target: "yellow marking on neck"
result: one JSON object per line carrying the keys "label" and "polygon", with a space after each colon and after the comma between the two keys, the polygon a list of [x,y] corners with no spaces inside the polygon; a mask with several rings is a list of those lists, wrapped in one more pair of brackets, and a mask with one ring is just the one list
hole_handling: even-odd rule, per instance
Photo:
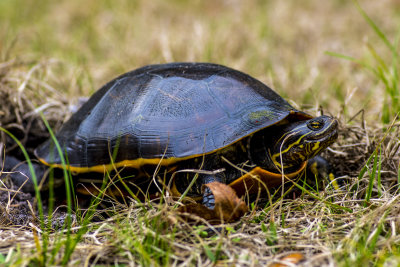
{"label": "yellow marking on neck", "polygon": [[312,149],[312,151],[318,150],[320,146],[320,142],[316,142],[315,144],[314,142],[314,145]]}
{"label": "yellow marking on neck", "polygon": [[[308,133],[303,135],[299,138],[298,138],[296,142],[294,142],[288,146],[285,150],[279,152],[273,155],[272,156],[271,158],[273,162],[277,167],[281,168],[282,166],[276,159],[280,157],[281,153],[282,155],[288,151],[295,145],[299,144],[302,139],[306,136],[310,134],[311,133]],[[292,165],[285,165],[284,168],[292,167]],[[303,160],[306,158],[301,155],[300,156],[302,159]],[[294,132],[295,134],[298,132]]]}

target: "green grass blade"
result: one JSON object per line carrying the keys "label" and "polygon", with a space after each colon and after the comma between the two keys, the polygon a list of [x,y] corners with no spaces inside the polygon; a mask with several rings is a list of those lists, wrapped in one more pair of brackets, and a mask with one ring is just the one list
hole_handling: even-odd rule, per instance
{"label": "green grass blade", "polygon": [[373,154],[371,154],[366,163],[365,163],[358,176],[358,180],[361,180],[363,177],[365,173],[368,169],[368,166],[371,162],[374,157],[374,155],[375,151]]}
{"label": "green grass blade", "polygon": [[352,212],[352,210],[350,208],[344,207],[334,203],[332,203],[318,196],[309,190],[302,186],[296,182],[292,180],[291,182],[295,185],[293,186],[295,186],[300,189],[304,192],[308,194],[312,197],[324,203],[325,204],[334,208],[348,212]]}
{"label": "green grass blade", "polygon": [[384,59],[379,55],[374,47],[369,43],[367,43],[367,47],[369,51],[373,58],[377,61],[378,65],[375,67],[379,69],[381,74],[389,71],[389,69]]}
{"label": "green grass blade", "polygon": [[[21,142],[10,132],[4,128],[0,126],[0,131],[4,132],[8,135],[16,142],[18,146],[21,150],[26,160],[29,167],[30,172],[32,176],[32,180],[34,184],[35,191],[35,195],[37,199],[38,204],[39,214],[41,222],[44,222],[44,218],[43,209],[40,192],[38,186],[37,178],[30,158],[26,150]],[[40,226],[44,229],[44,224]]]}
{"label": "green grass blade", "polygon": [[[41,229],[45,229],[45,224],[44,215],[43,204],[41,199],[41,195],[39,190],[37,177],[30,158],[26,150],[21,142],[10,132],[4,128],[0,126],[0,131],[4,132],[13,139],[21,150],[26,160],[29,167],[29,170],[31,174],[32,180],[34,184],[35,195],[37,203],[39,214],[40,225]],[[47,260],[47,251],[48,233],[47,231],[43,231],[42,237],[43,243],[41,250],[43,265]]]}
{"label": "green grass blade", "polygon": [[365,205],[368,205],[368,203],[370,200],[372,194],[373,186],[375,179],[376,172],[378,159],[377,152],[377,150],[376,149],[372,155],[373,159],[374,159],[373,163],[373,167],[371,172],[369,172],[370,176],[369,183],[368,182],[368,187],[365,198]]}
{"label": "green grass blade", "polygon": [[327,54],[327,55],[343,59],[353,62],[360,65],[374,73],[377,77],[379,77],[379,73],[377,72],[375,68],[368,64],[360,60],[353,57],[349,56],[334,52],[328,51],[326,51],[325,54]]}
{"label": "green grass blade", "polygon": [[380,149],[379,159],[378,161],[377,178],[377,182],[378,196],[380,197],[382,194],[382,188],[381,177],[382,161],[382,149]]}
{"label": "green grass blade", "polygon": [[71,221],[72,215],[72,211],[73,207],[72,200],[72,186],[69,173],[68,174],[66,159],[65,161],[63,150],[60,145],[57,141],[55,135],[46,119],[42,113],[41,117],[48,131],[49,131],[50,137],[53,140],[60,158],[63,169],[63,173],[65,185],[66,194],[67,198],[67,208],[68,206],[67,212],[66,225],[67,229],[65,246],[65,250],[62,262],[63,265],[67,264],[70,256],[73,250],[72,245],[71,235],[72,219]]}
{"label": "green grass blade", "polygon": [[398,55],[396,50],[395,48],[386,37],[385,35],[374,22],[366,13],[361,7],[358,2],[359,1],[353,0],[359,12],[367,22],[374,31],[380,38],[385,44],[394,54]]}

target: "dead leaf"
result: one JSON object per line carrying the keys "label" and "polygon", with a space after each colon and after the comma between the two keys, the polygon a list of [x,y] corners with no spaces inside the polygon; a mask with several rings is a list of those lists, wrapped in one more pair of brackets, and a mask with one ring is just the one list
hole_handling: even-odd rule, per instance
{"label": "dead leaf", "polygon": [[285,256],[280,259],[279,262],[274,263],[268,266],[271,267],[286,267],[296,265],[306,258],[304,256],[302,253],[292,253],[290,254]]}
{"label": "dead leaf", "polygon": [[238,219],[244,215],[248,210],[248,208],[244,201],[238,198],[235,191],[229,186],[225,184],[217,182],[214,182],[203,185],[207,187],[212,191],[215,199],[215,206],[214,210],[219,218],[223,219],[225,221],[233,221]]}
{"label": "dead leaf", "polygon": [[214,209],[210,209],[201,204],[197,203],[192,203],[184,206],[178,209],[179,212],[183,212],[196,215],[203,218],[211,223],[215,223],[232,222],[237,220],[243,216],[248,210],[248,208],[244,201],[238,198],[234,190],[229,186],[225,184],[217,182],[214,182],[203,185],[209,188],[213,194],[215,199],[215,205]]}

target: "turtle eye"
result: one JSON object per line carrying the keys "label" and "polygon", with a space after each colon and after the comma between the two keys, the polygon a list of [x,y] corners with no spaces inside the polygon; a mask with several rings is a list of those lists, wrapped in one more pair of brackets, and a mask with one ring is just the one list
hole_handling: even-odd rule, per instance
{"label": "turtle eye", "polygon": [[324,123],[321,121],[315,120],[311,122],[310,122],[307,124],[308,128],[315,131],[315,130],[319,130],[323,127]]}

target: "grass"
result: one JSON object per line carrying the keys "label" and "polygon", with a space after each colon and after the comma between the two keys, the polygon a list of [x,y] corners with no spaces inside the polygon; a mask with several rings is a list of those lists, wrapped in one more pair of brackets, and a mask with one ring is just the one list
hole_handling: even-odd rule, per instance
{"label": "grass", "polygon": [[[35,200],[39,216],[38,220],[40,224],[38,228],[33,227],[32,232],[37,253],[33,257],[29,258],[29,262],[39,266],[45,266],[58,264],[65,265],[70,261],[71,255],[80,241],[82,237],[88,230],[87,226],[91,221],[97,207],[100,202],[102,191],[96,197],[92,199],[91,203],[85,214],[79,214],[78,204],[72,202],[76,199],[72,181],[71,173],[66,170],[67,162],[63,156],[63,152],[54,135],[47,121],[42,115],[41,117],[50,134],[51,138],[54,140],[64,168],[64,183],[67,200],[67,210],[65,218],[63,218],[60,226],[61,234],[53,234],[54,229],[53,226],[54,220],[53,216],[55,200],[54,191],[54,176],[52,171],[50,171],[49,180],[49,199],[45,208],[42,200],[42,195],[40,191],[37,177],[29,155],[27,151],[18,139],[14,135],[4,128],[0,127],[0,131],[4,132],[14,140],[23,153],[27,163],[34,183],[35,192]],[[73,218],[72,210],[75,210],[79,216],[79,228],[72,234]],[[16,263],[14,264],[23,264],[22,262]],[[4,259],[5,263],[9,262]],[[45,209],[47,215],[45,217]]]}
{"label": "grass", "polygon": [[397,51],[400,34],[400,31],[397,32],[395,41],[393,42],[389,41],[387,37],[356,1],[354,1],[355,5],[362,16],[390,53],[391,57],[385,58],[377,51],[376,46],[372,43],[367,43],[367,47],[369,52],[369,59],[358,59],[345,55],[334,53],[328,53],[328,54],[349,60],[362,66],[373,74],[379,82],[380,82],[384,85],[382,109],[381,119],[384,124],[388,124],[392,120],[397,117],[400,111],[399,71],[399,67],[400,63],[399,54]]}
{"label": "grass", "polygon": [[[296,106],[313,114],[324,112],[337,116],[341,123],[340,139],[325,154],[332,162],[341,183],[339,190],[329,186],[318,192],[299,184],[300,197],[279,199],[262,206],[252,205],[252,211],[239,222],[229,225],[213,226],[204,221],[195,227],[177,216],[172,205],[132,200],[125,203],[111,202],[111,208],[101,211],[111,216],[95,222],[94,217],[102,218],[100,211],[82,211],[75,214],[78,224],[69,225],[62,231],[53,230],[43,218],[28,220],[21,228],[13,216],[23,205],[16,200],[22,197],[11,190],[1,190],[2,215],[5,219],[0,225],[0,264],[7,266],[100,265],[187,266],[223,265],[258,266],[269,264],[292,252],[304,253],[307,266],[384,266],[394,266],[400,262],[398,216],[400,207],[398,203],[400,172],[398,113],[400,109],[398,37],[400,18],[396,1],[371,1],[355,2],[335,0],[322,4],[314,0],[300,1],[249,1],[244,4],[238,1],[129,1],[87,0],[84,7],[79,1],[55,2],[48,0],[35,1],[31,0],[0,0],[0,96],[0,126],[15,135],[31,156],[35,144],[49,137],[41,135],[49,129],[57,129],[70,114],[78,96],[88,96],[104,83],[119,74],[146,64],[173,61],[208,61],[225,64],[244,71],[268,84]],[[16,151],[1,133],[1,152],[7,144],[7,154]],[[66,203],[70,211],[75,199],[71,194]],[[40,111],[46,119],[39,118]]]}

